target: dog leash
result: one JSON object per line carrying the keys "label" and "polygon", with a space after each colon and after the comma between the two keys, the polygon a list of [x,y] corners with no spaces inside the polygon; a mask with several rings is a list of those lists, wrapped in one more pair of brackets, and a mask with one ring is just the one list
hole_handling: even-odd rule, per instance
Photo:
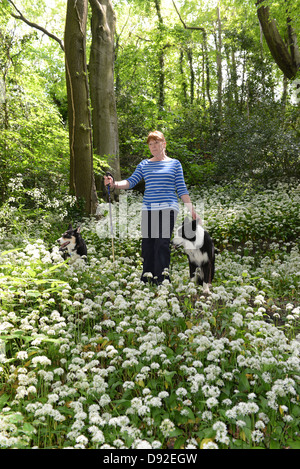
{"label": "dog leash", "polygon": [[[109,204],[110,225],[111,238],[112,242],[112,248],[113,262],[115,262],[114,247],[114,234],[113,229],[112,214],[111,197],[110,190],[110,186],[108,183],[106,186],[108,192]],[[114,179],[113,175],[109,172],[106,172],[106,176],[110,176],[114,181]]]}

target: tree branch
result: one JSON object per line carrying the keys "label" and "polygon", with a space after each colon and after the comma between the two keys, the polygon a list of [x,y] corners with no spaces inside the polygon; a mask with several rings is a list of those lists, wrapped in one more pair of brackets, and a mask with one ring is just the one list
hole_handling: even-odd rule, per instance
{"label": "tree branch", "polygon": [[182,18],[178,9],[176,5],[174,0],[172,0],[172,2],[180,20],[183,25],[185,29],[195,30],[199,30],[205,33],[205,29],[202,27],[195,27],[187,26],[183,19]]}
{"label": "tree branch", "polygon": [[64,46],[63,41],[56,36],[37,24],[30,21],[24,17],[24,16],[19,10],[13,2],[12,0],[8,0],[9,2],[14,8],[17,11],[18,15],[11,13],[11,14],[14,18],[22,20],[24,22],[31,27],[32,27],[39,30],[48,36],[56,41],[60,46],[63,51],[64,51]]}
{"label": "tree branch", "polygon": [[[291,55],[278,30],[274,19],[270,19],[270,10],[268,6],[264,6],[263,0],[257,0],[256,2],[258,19],[259,19],[263,33],[272,56],[278,66],[287,78],[291,79],[295,78],[300,66],[300,58],[298,50],[292,49],[293,55]],[[297,49],[298,47],[296,42],[292,45]]]}

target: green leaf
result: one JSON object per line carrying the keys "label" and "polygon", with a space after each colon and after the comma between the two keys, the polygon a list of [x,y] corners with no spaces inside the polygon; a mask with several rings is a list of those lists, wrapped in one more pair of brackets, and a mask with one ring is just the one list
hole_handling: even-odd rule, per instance
{"label": "green leaf", "polygon": [[26,296],[33,297],[33,298],[37,298],[41,296],[41,293],[39,291],[35,290],[26,290]]}
{"label": "green leaf", "polygon": [[250,389],[250,385],[247,377],[245,373],[242,373],[239,378],[239,390],[242,392],[248,392]]}
{"label": "green leaf", "polygon": [[30,435],[35,432],[35,427],[29,423],[27,422],[25,422],[22,428],[21,430],[20,428],[20,431],[28,435]]}
{"label": "green leaf", "polygon": [[286,441],[285,446],[286,446],[292,449],[300,449],[300,440],[297,441],[291,440],[290,439]]}
{"label": "green leaf", "polygon": [[14,424],[17,424],[23,421],[23,415],[22,415],[15,413],[11,413],[13,414],[9,414],[8,417],[9,421]]}
{"label": "green leaf", "polygon": [[170,438],[176,437],[177,436],[181,436],[183,434],[183,430],[181,430],[177,428],[178,429],[176,429],[169,434]]}
{"label": "green leaf", "polygon": [[270,444],[270,449],[281,449],[281,446],[279,442],[275,440],[271,439]]}
{"label": "green leaf", "polygon": [[7,394],[2,394],[0,397],[0,409],[2,409],[9,400],[10,398],[11,397]]}
{"label": "green leaf", "polygon": [[164,375],[165,379],[168,384],[172,384],[172,379],[173,377],[176,373],[176,371],[172,371],[172,372],[165,371]]}
{"label": "green leaf", "polygon": [[174,444],[174,449],[179,449],[183,447],[185,443],[186,438],[182,436],[182,437],[177,438]]}
{"label": "green leaf", "polygon": [[185,415],[185,417],[193,421],[195,420],[195,416],[191,409],[188,407],[184,407],[183,409],[187,415]]}

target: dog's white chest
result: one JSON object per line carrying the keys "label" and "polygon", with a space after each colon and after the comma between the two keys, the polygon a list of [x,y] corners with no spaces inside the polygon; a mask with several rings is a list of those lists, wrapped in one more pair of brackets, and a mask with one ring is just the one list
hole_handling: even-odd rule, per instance
{"label": "dog's white chest", "polygon": [[209,260],[208,255],[205,251],[203,254],[200,250],[201,249],[187,249],[186,252],[191,262],[197,265],[197,266],[201,266],[203,263],[207,263]]}

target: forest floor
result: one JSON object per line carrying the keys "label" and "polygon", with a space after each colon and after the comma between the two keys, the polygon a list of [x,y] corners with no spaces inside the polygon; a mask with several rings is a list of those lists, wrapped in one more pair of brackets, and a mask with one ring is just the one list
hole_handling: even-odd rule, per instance
{"label": "forest floor", "polygon": [[84,219],[80,227],[88,248],[88,259],[72,263],[63,259],[55,242],[51,243],[41,227],[43,216],[39,219],[39,231],[20,241],[20,236],[2,232],[0,272],[0,448],[198,449],[249,448],[300,448],[299,366],[300,343],[299,316],[300,259],[299,242],[300,185],[296,182],[278,184],[258,190],[246,185],[215,186],[204,194],[192,189],[191,196],[217,246],[216,273],[210,295],[206,295],[189,280],[187,258],[181,249],[172,248],[171,279],[158,287],[140,282],[141,268],[139,229],[140,195],[123,195],[113,209],[115,258],[113,262],[108,207],[104,202],[100,207],[101,219]]}

